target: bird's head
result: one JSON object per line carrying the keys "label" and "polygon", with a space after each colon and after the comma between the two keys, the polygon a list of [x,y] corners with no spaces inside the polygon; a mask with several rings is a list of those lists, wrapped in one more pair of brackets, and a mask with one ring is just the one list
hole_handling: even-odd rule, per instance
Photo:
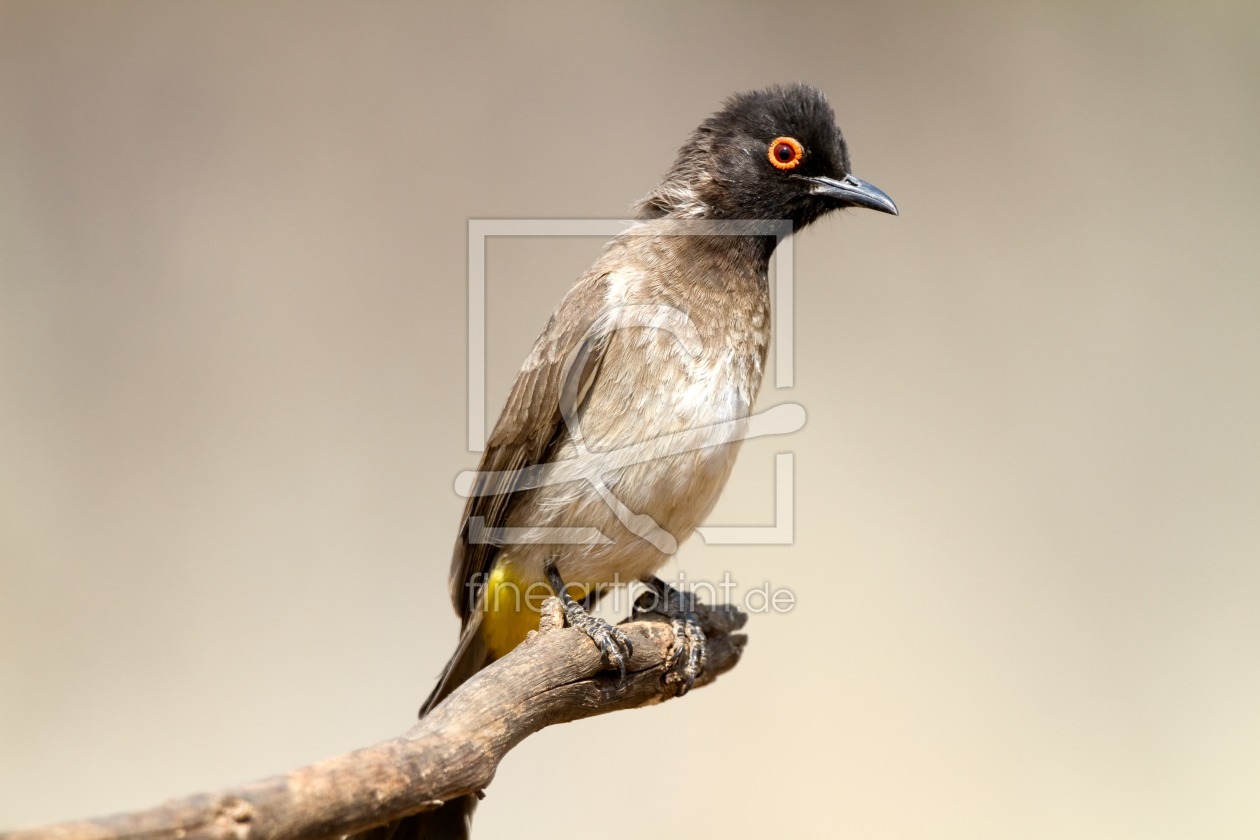
{"label": "bird's head", "polygon": [[896,205],[882,190],[851,175],[847,146],[824,94],[809,85],[798,84],[738,94],[727,101],[724,107],[701,124],[680,150],[676,162],[663,181],[637,206],[641,218],[664,217],[722,219],[791,220],[797,230],[833,209],[863,207],[897,215]]}

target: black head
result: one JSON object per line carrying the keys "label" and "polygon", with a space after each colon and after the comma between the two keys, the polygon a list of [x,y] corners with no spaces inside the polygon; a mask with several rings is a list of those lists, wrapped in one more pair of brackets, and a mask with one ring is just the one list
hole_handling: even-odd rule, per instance
{"label": "black head", "polygon": [[640,216],[725,219],[791,219],[795,228],[803,227],[827,212],[844,207],[865,207],[896,215],[896,206],[886,193],[850,174],[847,146],[824,95],[814,87],[799,84],[738,94],[727,101],[723,109],[711,116],[691,135],[664,181],[639,204]]}

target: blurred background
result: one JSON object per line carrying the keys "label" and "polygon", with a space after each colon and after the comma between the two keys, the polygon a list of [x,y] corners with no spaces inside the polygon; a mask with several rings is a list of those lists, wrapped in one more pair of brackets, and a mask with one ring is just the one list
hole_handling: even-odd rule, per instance
{"label": "blurred background", "polygon": [[[0,6],[0,828],[93,815],[261,777],[389,737],[407,727],[456,640],[445,576],[461,507],[451,483],[477,460],[466,448],[466,233],[470,218],[622,218],[667,168],[684,136],[731,92],[801,79],[827,90],[851,145],[855,171],[897,199],[900,219],[859,211],[827,219],[796,239],[796,387],[762,392],[762,406],[799,401],[810,415],[799,435],[750,442],[712,524],[771,524],[776,451],[795,453],[795,544],[769,547],[685,546],[665,574],[791,588],[796,609],[752,618],[746,659],[732,674],[681,702],[545,730],[509,755],[477,816],[479,838],[543,836],[558,813],[594,836],[629,839],[654,822],[675,836],[1255,838],[1260,823],[1260,4],[996,4],[526,4],[3,2]],[[519,238],[488,243],[488,421],[554,304],[600,249],[600,240]],[[577,749],[607,770],[565,765]]]}

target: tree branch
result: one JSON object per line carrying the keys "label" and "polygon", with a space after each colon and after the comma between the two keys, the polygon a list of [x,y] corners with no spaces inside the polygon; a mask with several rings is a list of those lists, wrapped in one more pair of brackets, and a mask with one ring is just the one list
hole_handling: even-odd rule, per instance
{"label": "tree branch", "polygon": [[[402,736],[281,775],[214,793],[195,795],[143,811],[2,833],[0,840],[269,840],[314,840],[358,831],[441,805],[445,801],[488,787],[502,758],[521,740],[549,725],[661,702],[673,694],[664,681],[673,644],[671,627],[660,620],[638,620],[620,625],[633,646],[625,681],[603,672],[600,654],[590,640],[578,630],[558,627],[555,610],[544,609],[544,628],[503,658],[477,674]],[[705,608],[697,607],[709,641],[707,667],[696,686],[707,684],[738,663],[746,638],[736,633],[747,617],[732,608]]]}

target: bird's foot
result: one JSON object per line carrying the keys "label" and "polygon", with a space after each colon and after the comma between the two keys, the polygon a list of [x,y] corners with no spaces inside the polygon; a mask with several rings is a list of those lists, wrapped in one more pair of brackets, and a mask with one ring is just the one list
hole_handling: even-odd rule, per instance
{"label": "bird's foot", "polygon": [[635,600],[634,617],[650,612],[661,614],[670,620],[674,641],[665,678],[666,684],[672,686],[677,697],[687,693],[704,670],[706,655],[706,637],[697,614],[694,594],[683,592],[654,577],[642,581],[649,589]]}
{"label": "bird's foot", "polygon": [[593,641],[600,651],[606,667],[617,670],[621,680],[626,677],[626,663],[631,654],[630,643],[624,632],[603,619],[592,615],[580,604],[566,596],[562,601],[567,625],[579,629]]}
{"label": "bird's foot", "polygon": [[601,618],[591,615],[582,604],[572,598],[554,565],[548,565],[545,570],[549,583],[559,599],[564,613],[565,624],[580,630],[594,642],[601,654],[606,668],[618,670],[620,680],[625,680],[627,663],[631,653],[631,645],[625,633]]}

